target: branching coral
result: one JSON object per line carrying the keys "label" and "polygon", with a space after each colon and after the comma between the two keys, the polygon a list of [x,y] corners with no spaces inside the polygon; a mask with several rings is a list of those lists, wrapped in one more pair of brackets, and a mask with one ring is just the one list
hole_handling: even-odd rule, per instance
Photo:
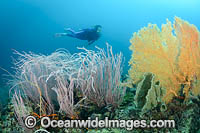
{"label": "branching coral", "polygon": [[[54,104],[56,103],[60,104],[56,101],[56,97],[60,97],[59,93],[54,93],[57,92],[61,92],[55,88],[60,87],[59,90],[68,88],[68,86],[62,86],[64,85],[62,84],[67,85],[69,77],[74,75],[74,73],[78,70],[80,62],[77,57],[74,56],[76,55],[72,55],[68,52],[64,51],[57,51],[52,54],[48,56],[42,55],[38,55],[31,53],[22,53],[16,52],[19,56],[19,60],[15,62],[16,72],[16,73],[12,82],[11,81],[12,86],[11,90],[12,92],[12,89],[19,90],[23,95],[23,96],[20,101],[25,100],[29,100],[33,103],[34,107],[35,107],[33,111],[37,112],[38,108],[39,110],[39,114],[40,116],[45,115],[49,115],[53,113],[54,113]],[[66,112],[68,111],[67,115],[68,114],[74,114],[69,111],[73,111],[73,108],[69,108]],[[13,98],[17,99],[17,95],[16,94]],[[64,95],[66,98],[66,96],[70,97],[72,95]],[[70,102],[67,104],[71,104]],[[68,90],[65,91],[69,91],[69,88]],[[18,112],[17,109],[16,112]],[[28,105],[31,106],[33,105]],[[63,107],[62,105],[61,108]]]}
{"label": "branching coral", "polygon": [[31,108],[25,106],[24,100],[23,99],[21,95],[21,93],[17,93],[16,90],[13,96],[12,101],[12,102],[14,106],[15,110],[15,116],[19,123],[26,131],[30,129],[26,128],[25,124],[24,123],[24,119],[30,114],[31,110]]}
{"label": "branching coral", "polygon": [[[48,56],[43,55],[39,55],[31,53],[23,53],[15,52],[19,55],[19,59],[15,63],[16,73],[13,77],[14,79],[10,82],[12,86],[11,91],[20,92],[18,96],[15,92],[12,97],[16,115],[20,123],[22,123],[22,118],[23,118],[31,113],[26,111],[26,107],[31,107],[33,112],[39,112],[39,115],[35,113],[40,119],[42,115],[43,116],[50,115],[58,110],[55,109],[55,104],[59,105],[59,112],[67,114],[67,117],[74,118],[78,118],[77,109],[81,106],[83,100],[87,99],[92,103],[96,104],[100,106],[111,104],[115,107],[117,107],[121,101],[124,95],[125,91],[125,87],[122,87],[120,81],[122,67],[121,66],[123,54],[115,55],[112,52],[112,47],[107,44],[107,53],[102,49],[98,48],[97,52],[85,49],[86,48],[79,48],[84,50],[84,52],[76,53],[72,55],[68,52],[64,51],[57,51]],[[77,99],[75,99],[75,94],[81,94],[80,98],[76,95]]]}
{"label": "branching coral", "polygon": [[184,21],[177,17],[175,17],[175,21],[172,28],[171,22],[167,19],[167,23],[162,25],[161,31],[157,26],[153,24],[149,24],[148,27],[142,28],[139,32],[134,34],[130,41],[132,45],[131,44],[130,48],[133,52],[132,57],[129,63],[131,67],[129,71],[129,74],[133,81],[134,82],[140,81],[142,77],[145,72],[150,72],[155,74],[155,80],[159,80],[162,86],[166,89],[166,93],[163,99],[167,104],[174,96],[179,96],[181,92],[181,86],[183,89],[183,93],[187,99],[189,94],[190,89],[195,95],[200,94],[199,82],[200,78],[200,45],[199,32],[195,26],[188,23],[188,22]]}
{"label": "branching coral", "polygon": [[84,98],[77,103],[75,103],[74,93],[76,85],[76,80],[75,78],[71,76],[68,78],[67,78],[64,76],[59,74],[55,77],[56,83],[55,87],[51,88],[56,92],[57,96],[57,100],[59,104],[61,113],[62,112],[66,112],[64,113],[68,115],[66,116],[70,116],[70,118],[78,118],[78,116],[76,112],[76,110],[79,105],[79,104]]}
{"label": "branching coral", "polygon": [[98,47],[99,51],[97,52],[85,49],[82,50],[86,51],[78,55],[82,58],[82,64],[80,68],[80,72],[78,76],[79,83],[80,87],[81,88],[84,95],[91,101],[96,104],[100,107],[110,104],[114,106],[115,107],[117,107],[123,98],[125,91],[126,88],[121,86],[120,77],[121,77],[122,67],[122,59],[123,57],[121,53],[117,55],[113,55],[112,51],[112,47],[107,44],[107,52],[99,48]]}

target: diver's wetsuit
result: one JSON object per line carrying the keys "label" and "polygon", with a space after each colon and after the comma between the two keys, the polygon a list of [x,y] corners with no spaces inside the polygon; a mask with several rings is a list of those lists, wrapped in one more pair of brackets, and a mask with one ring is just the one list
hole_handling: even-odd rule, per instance
{"label": "diver's wetsuit", "polygon": [[67,37],[68,36],[80,39],[81,40],[86,40],[90,43],[88,44],[92,44],[94,41],[98,40],[99,36],[100,38],[100,33],[98,32],[94,29],[84,29],[77,32],[74,31],[70,29],[69,29],[65,31],[69,31],[71,33],[67,33]]}
{"label": "diver's wetsuit", "polygon": [[88,45],[89,45],[96,41],[100,37],[100,33],[101,27],[100,25],[96,25],[95,27],[94,25],[94,28],[83,29],[78,31],[77,32],[69,28],[64,30],[67,32],[65,33],[57,33],[58,36],[67,36],[75,38],[82,40],[86,40],[88,41]]}

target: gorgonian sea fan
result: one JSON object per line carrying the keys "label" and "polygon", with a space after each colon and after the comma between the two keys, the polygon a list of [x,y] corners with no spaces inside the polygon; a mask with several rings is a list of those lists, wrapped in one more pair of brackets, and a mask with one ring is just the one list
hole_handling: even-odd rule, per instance
{"label": "gorgonian sea fan", "polygon": [[198,29],[194,26],[183,20],[175,16],[175,20],[173,26],[171,22],[167,19],[167,23],[162,25],[162,28],[160,29],[154,24],[150,24],[146,27],[142,28],[141,30],[134,34],[130,41],[131,43],[130,50],[134,51],[133,52],[132,57],[129,62],[130,66],[129,74],[133,82],[139,81],[145,72],[150,72],[155,74],[155,80],[160,81],[161,85],[166,89],[166,93],[163,99],[167,104],[174,96],[180,96],[181,87],[183,90],[182,92],[185,96],[187,100],[190,91],[194,95],[200,94],[200,41],[200,37]]}

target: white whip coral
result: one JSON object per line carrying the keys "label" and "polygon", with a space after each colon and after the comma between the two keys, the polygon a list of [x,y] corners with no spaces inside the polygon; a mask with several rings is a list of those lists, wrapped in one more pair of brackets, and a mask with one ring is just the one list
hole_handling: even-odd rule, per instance
{"label": "white whip coral", "polygon": [[[116,55],[112,54],[112,47],[107,44],[107,52],[97,47],[97,52],[81,48],[84,52],[77,53],[73,54],[73,55],[66,51],[60,50],[53,53],[47,56],[43,55],[39,55],[31,53],[22,53],[16,52],[19,56],[19,60],[15,62],[16,72],[13,77],[14,79],[10,82],[12,86],[11,91],[14,90],[18,92],[20,91],[19,96],[15,93],[13,96],[13,103],[15,108],[15,112],[20,123],[22,122],[21,120],[24,116],[20,113],[22,107],[24,111],[28,107],[32,107],[34,112],[39,112],[39,116],[50,115],[57,111],[63,112],[71,118],[78,118],[77,110],[81,105],[82,101],[86,99],[100,107],[105,106],[109,104],[113,105],[113,107],[117,107],[123,98],[125,91],[125,87],[121,86],[120,80],[122,68],[122,57],[123,57],[121,53]],[[81,93],[81,97],[75,99],[75,92]],[[59,105],[59,110],[55,109],[55,105]],[[25,100],[26,104],[23,104]]]}
{"label": "white whip coral", "polygon": [[67,82],[68,77],[77,70],[78,70],[79,67],[77,67],[80,61],[77,61],[75,57],[69,53],[65,51],[57,51],[52,54],[48,56],[42,55],[38,55],[30,53],[24,53],[22,54],[18,52],[15,52],[20,56],[18,62],[15,62],[16,69],[16,73],[13,81],[12,84],[13,87],[11,89],[21,90],[21,92],[33,102],[33,104],[39,108],[40,114],[41,115],[45,114],[48,115],[54,113],[54,107],[53,103],[58,102],[54,99],[56,99],[56,93],[52,90],[59,82],[56,77],[58,75],[65,75],[66,79],[65,79]]}
{"label": "white whip coral", "polygon": [[106,105],[111,104],[115,107],[117,107],[123,98],[125,91],[125,87],[122,87],[120,82],[120,78],[122,73],[122,59],[123,57],[121,53],[116,55],[115,56],[112,52],[112,47],[107,44],[107,52],[104,51],[104,50],[97,47],[98,51],[99,52],[97,52],[83,48],[78,48],[84,50],[84,52],[79,54],[80,58],[82,59],[82,63],[80,68],[78,77],[80,88],[81,88],[83,93],[88,99],[96,104],[101,107],[102,106]]}

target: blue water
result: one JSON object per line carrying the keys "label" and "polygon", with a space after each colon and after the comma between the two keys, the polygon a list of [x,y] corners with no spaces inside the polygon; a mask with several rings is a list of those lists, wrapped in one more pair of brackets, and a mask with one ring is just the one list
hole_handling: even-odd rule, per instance
{"label": "blue water", "polygon": [[[77,52],[76,46],[84,46],[87,42],[67,37],[55,38],[54,35],[57,32],[63,32],[63,28],[67,28],[70,27],[76,30],[89,27],[98,24],[102,25],[102,35],[100,39],[92,45],[87,48],[94,49],[95,44],[96,45],[105,49],[105,41],[112,45],[115,53],[121,51],[124,55],[126,59],[124,72],[128,71],[128,62],[132,53],[129,49],[130,44],[129,41],[133,32],[137,32],[141,28],[145,26],[149,23],[155,23],[161,26],[161,24],[166,22],[166,18],[172,21],[175,15],[195,25],[199,28],[200,26],[200,0],[0,0],[0,67],[4,68],[12,72],[12,61],[11,57],[13,52],[12,49],[19,51],[30,51],[37,53],[49,54],[59,48],[66,48],[72,53]],[[6,72],[0,70],[0,75]]]}

